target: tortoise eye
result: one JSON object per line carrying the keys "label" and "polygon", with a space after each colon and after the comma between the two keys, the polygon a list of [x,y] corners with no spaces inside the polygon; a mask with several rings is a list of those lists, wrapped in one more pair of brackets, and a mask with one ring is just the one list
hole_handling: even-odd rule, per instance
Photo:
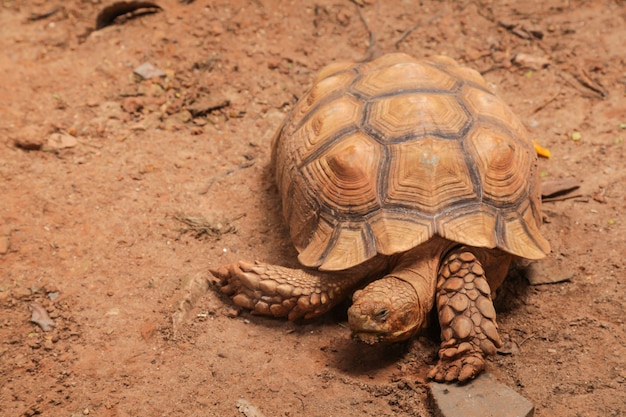
{"label": "tortoise eye", "polygon": [[374,316],[375,319],[380,322],[385,322],[389,315],[389,310],[385,308],[384,308],[377,311]]}

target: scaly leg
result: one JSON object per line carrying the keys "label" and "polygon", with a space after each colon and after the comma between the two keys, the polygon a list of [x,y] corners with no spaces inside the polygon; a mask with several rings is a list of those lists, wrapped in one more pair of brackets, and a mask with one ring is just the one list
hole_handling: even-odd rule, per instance
{"label": "scaly leg", "polygon": [[496,316],[491,297],[491,291],[484,270],[476,256],[466,248],[462,247],[452,252],[443,263],[440,269],[437,287],[437,304],[442,341],[439,353],[439,363],[428,373],[429,377],[437,381],[451,382],[457,380],[461,382],[472,379],[484,369],[486,356],[495,354],[497,349],[502,343],[497,331]]}
{"label": "scaly leg", "polygon": [[220,279],[222,292],[232,297],[234,303],[239,306],[250,310],[256,314],[267,315],[277,317],[288,317],[291,321],[302,317],[310,318],[323,314],[343,299],[351,288],[364,277],[355,273],[324,273],[313,270],[309,271],[261,263],[238,262],[231,265],[211,271],[213,275]]}

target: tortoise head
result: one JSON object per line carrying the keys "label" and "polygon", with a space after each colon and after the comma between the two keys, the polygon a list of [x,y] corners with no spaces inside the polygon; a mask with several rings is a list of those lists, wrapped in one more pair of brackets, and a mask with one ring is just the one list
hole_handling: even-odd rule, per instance
{"label": "tortoise head", "polygon": [[353,338],[369,344],[384,342],[393,342],[405,340],[414,335],[424,324],[425,314],[413,286],[406,282],[397,278],[389,276],[373,282],[363,289],[356,292],[353,297],[353,304],[348,311],[348,319]]}

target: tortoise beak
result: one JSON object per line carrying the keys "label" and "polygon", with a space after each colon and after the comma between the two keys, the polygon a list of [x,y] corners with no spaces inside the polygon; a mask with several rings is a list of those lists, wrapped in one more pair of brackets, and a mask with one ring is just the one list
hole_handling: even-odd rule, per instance
{"label": "tortoise beak", "polygon": [[379,317],[373,316],[362,311],[354,306],[348,310],[349,324],[352,331],[351,338],[370,345],[381,343],[390,343],[405,340],[412,336],[420,328],[411,328],[401,327],[397,330],[394,325],[390,327],[386,321],[381,321]]}
{"label": "tortoise beak", "polygon": [[352,332],[351,337],[352,339],[369,345],[373,345],[381,342],[381,334],[372,332]]}

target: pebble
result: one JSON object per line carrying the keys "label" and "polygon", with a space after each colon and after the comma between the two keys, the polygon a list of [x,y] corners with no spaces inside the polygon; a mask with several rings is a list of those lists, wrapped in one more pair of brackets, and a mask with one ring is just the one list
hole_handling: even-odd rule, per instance
{"label": "pebble", "polygon": [[244,399],[239,399],[236,403],[237,410],[246,417],[264,417],[263,413],[261,412],[259,408],[248,401]]}
{"label": "pebble", "polygon": [[550,65],[550,61],[545,57],[527,54],[521,53],[517,53],[513,58],[513,63],[523,68],[526,68],[534,70],[539,70],[547,67]]}
{"label": "pebble", "polygon": [[488,416],[511,417],[532,417],[534,413],[534,405],[529,401],[510,388],[498,382],[492,374],[482,374],[469,383],[461,385],[432,382],[429,385],[429,392],[431,400],[436,411],[434,415],[445,417],[479,417]]}
{"label": "pebble", "polygon": [[238,308],[232,307],[226,311],[226,317],[233,319],[240,316],[238,315],[242,313],[241,312]]}
{"label": "pebble", "polygon": [[157,77],[164,77],[166,76],[165,72],[156,67],[149,62],[145,62],[139,66],[134,69],[134,73],[146,80],[151,79]]}
{"label": "pebble", "polygon": [[73,136],[66,133],[53,133],[49,136],[46,147],[51,150],[56,150],[68,148],[75,147],[78,143],[77,139]]}
{"label": "pebble", "polygon": [[28,288],[23,287],[19,287],[14,290],[14,294],[16,298],[26,298],[30,297],[32,293],[30,289]]}
{"label": "pebble", "polygon": [[547,258],[545,262],[532,263],[527,269],[527,274],[526,276],[530,284],[537,286],[536,288],[541,288],[539,284],[549,284],[563,282],[572,280],[574,275],[572,271],[563,267],[560,262],[558,262],[551,258]]}

